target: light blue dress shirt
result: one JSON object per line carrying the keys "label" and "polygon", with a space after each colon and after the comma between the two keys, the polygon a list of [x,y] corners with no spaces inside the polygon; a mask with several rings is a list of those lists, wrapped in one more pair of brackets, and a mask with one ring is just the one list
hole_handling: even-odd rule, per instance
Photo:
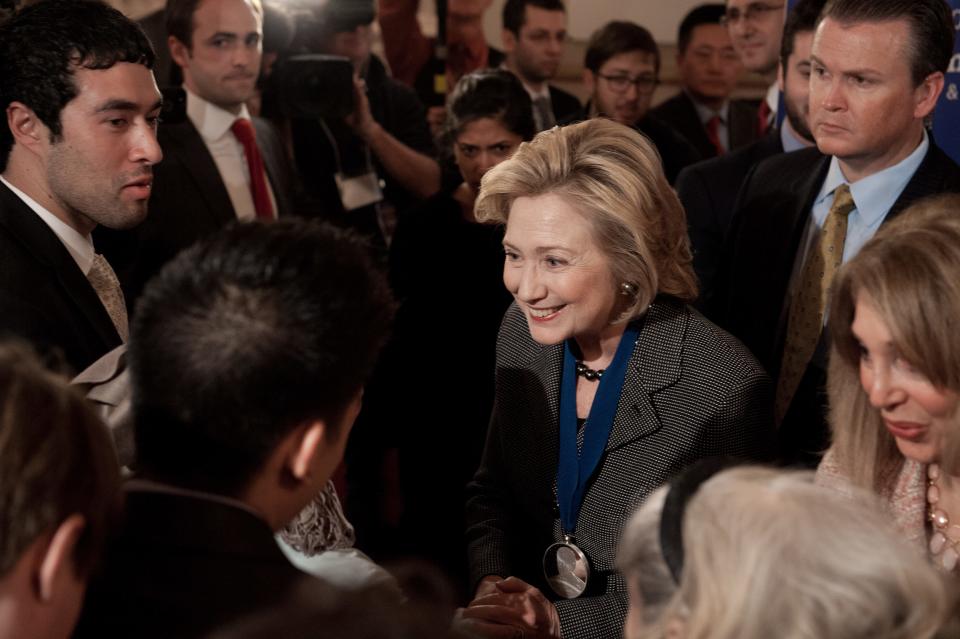
{"label": "light blue dress shirt", "polygon": [[832,158],[828,172],[818,195],[813,204],[812,214],[817,230],[821,229],[832,205],[835,188],[848,182],[856,208],[849,214],[843,256],[844,263],[857,254],[862,247],[875,233],[924,159],[929,148],[929,138],[924,130],[922,142],[912,153],[899,163],[855,182],[849,183],[843,174],[836,157]]}

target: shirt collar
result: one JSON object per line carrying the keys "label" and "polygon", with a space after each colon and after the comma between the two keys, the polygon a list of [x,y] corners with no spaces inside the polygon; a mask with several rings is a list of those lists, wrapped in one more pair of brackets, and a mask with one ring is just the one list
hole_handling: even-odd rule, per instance
{"label": "shirt collar", "polygon": [[88,274],[95,258],[95,251],[91,235],[84,236],[8,181],[0,175],[0,180],[32,210],[38,215],[41,219],[54,233],[64,245],[84,275]]}
{"label": "shirt collar", "polygon": [[214,142],[220,140],[231,128],[235,120],[242,118],[250,119],[250,115],[246,105],[242,104],[239,114],[234,114],[194,94],[184,86],[187,98],[187,104],[186,109],[188,117],[206,142]]}
{"label": "shirt collar", "polygon": [[844,183],[848,183],[858,213],[867,225],[871,225],[883,219],[892,207],[922,162],[929,148],[929,137],[924,129],[922,141],[914,151],[899,163],[852,183],[848,182],[842,172],[838,160],[835,156],[831,158],[829,170],[815,202],[819,204],[839,186]]}
{"label": "shirt collar", "polygon": [[[550,99],[549,85],[545,82],[543,84],[541,90],[537,91],[534,90],[516,74],[514,74],[521,82],[533,102],[540,98],[545,98]],[[510,71],[505,59],[498,68],[506,71]]]}
{"label": "shirt collar", "polygon": [[791,152],[805,148],[810,145],[804,141],[795,131],[789,123],[789,119],[785,118],[781,124],[779,129],[779,133],[784,152]]}
{"label": "shirt collar", "polygon": [[728,123],[729,101],[725,101],[719,110],[715,110],[700,103],[687,91],[687,94],[694,106],[700,119],[701,123],[705,124],[715,116],[719,116],[721,123]]}
{"label": "shirt collar", "polygon": [[779,99],[780,91],[777,82],[773,82],[768,88],[764,100],[768,106],[771,113],[776,113],[779,106]]}

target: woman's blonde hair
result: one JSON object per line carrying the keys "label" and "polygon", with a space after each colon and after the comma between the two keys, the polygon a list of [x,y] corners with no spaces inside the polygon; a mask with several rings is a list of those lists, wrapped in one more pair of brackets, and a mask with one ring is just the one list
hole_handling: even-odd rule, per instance
{"label": "woman's blonde hair", "polygon": [[854,500],[812,484],[812,473],[779,471],[755,466],[730,469],[707,480],[689,502],[683,521],[684,564],[679,589],[662,617],[661,627],[680,623],[685,639],[922,639],[931,638],[951,611],[951,597],[942,578],[923,556],[902,541],[887,521],[874,496],[858,490]]}
{"label": "woman's blonde hair", "polygon": [[660,538],[661,521],[665,500],[669,487],[663,485],[648,496],[626,524],[618,546],[616,565],[626,580],[634,585],[639,601],[631,601],[631,605],[642,611],[641,624],[651,627],[659,619],[664,608],[678,588],[664,558]]}
{"label": "woman's blonde hair", "polygon": [[550,193],[559,195],[591,224],[594,239],[608,257],[615,281],[635,286],[636,298],[624,315],[632,317],[643,313],[657,294],[666,294],[688,302],[696,299],[697,289],[683,208],[664,175],[659,156],[650,142],[634,129],[603,119],[592,119],[578,124],[542,132],[531,142],[522,144],[512,158],[496,166],[484,176],[475,209],[478,220],[506,223],[513,203],[518,197],[533,197]]}
{"label": "woman's blonde hair", "polygon": [[[898,352],[938,388],[960,391],[960,195],[934,197],[917,204],[883,227],[838,274],[832,295],[829,326],[832,348],[828,372],[828,387],[833,446],[838,462],[855,484],[884,495],[892,489],[892,481],[905,460],[859,382],[861,347],[851,329],[859,295],[866,295],[887,325]],[[960,438],[948,436],[941,462],[952,474],[960,470]]]}

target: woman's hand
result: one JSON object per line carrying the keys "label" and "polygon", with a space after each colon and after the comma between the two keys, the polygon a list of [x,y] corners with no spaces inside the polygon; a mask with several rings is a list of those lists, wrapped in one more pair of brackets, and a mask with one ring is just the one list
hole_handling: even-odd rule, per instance
{"label": "woman's hand", "polygon": [[466,608],[459,611],[455,622],[460,629],[484,638],[557,639],[561,636],[559,618],[556,609],[538,589],[515,577],[510,577],[504,580],[483,580],[478,587],[477,596]]}

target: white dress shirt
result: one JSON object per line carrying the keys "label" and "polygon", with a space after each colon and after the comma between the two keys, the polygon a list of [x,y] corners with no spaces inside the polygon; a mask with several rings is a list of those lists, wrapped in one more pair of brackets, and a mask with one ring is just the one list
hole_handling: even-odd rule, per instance
{"label": "white dress shirt", "polygon": [[[252,220],[257,217],[251,189],[248,164],[241,145],[230,129],[237,118],[252,119],[246,105],[242,105],[239,114],[234,114],[219,107],[194,94],[184,86],[187,97],[186,109],[188,117],[201,136],[216,165],[238,219],[243,220]],[[278,211],[270,180],[266,179],[267,186],[274,212]]]}
{"label": "white dress shirt", "polygon": [[95,256],[94,244],[90,235],[84,236],[16,187],[0,175],[0,180],[32,210],[37,214],[40,218],[53,232],[63,244],[85,276],[90,272]]}

